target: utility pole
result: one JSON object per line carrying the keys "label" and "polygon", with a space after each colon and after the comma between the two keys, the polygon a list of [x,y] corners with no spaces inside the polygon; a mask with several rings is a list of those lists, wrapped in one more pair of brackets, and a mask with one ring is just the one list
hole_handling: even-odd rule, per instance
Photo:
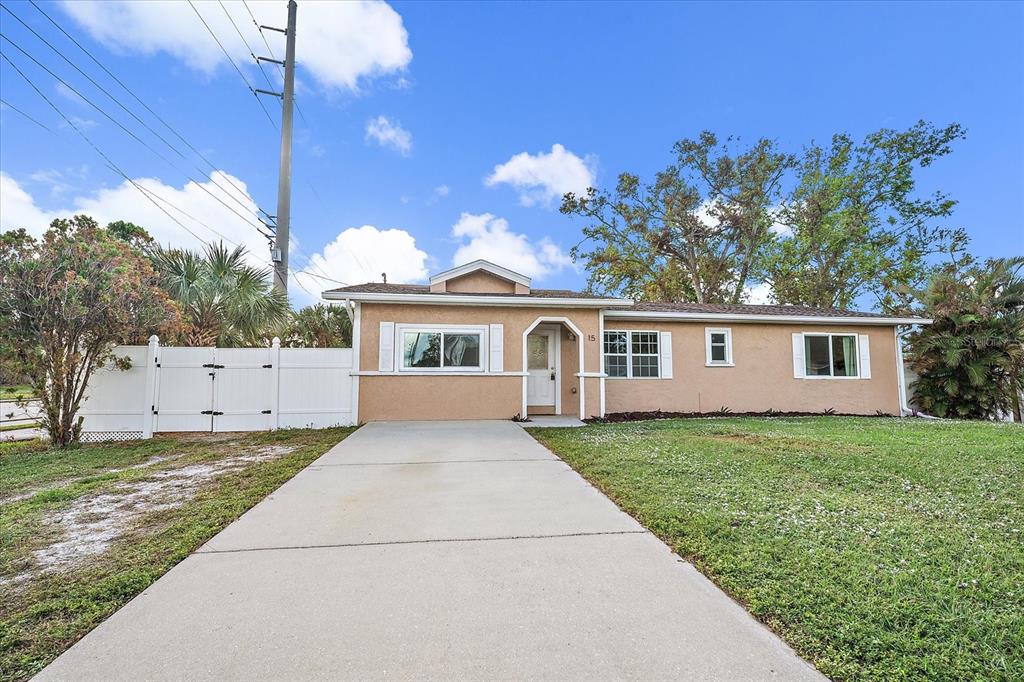
{"label": "utility pole", "polygon": [[[283,63],[284,71],[284,94],[257,89],[257,93],[273,95],[282,98],[282,112],[278,199],[274,242],[271,250],[274,267],[274,289],[287,294],[291,185],[291,157],[293,118],[296,23],[297,5],[295,0],[289,0],[287,28],[283,30],[279,28],[260,26],[260,28],[286,33],[286,55]],[[269,58],[259,57],[258,61],[280,62]]]}

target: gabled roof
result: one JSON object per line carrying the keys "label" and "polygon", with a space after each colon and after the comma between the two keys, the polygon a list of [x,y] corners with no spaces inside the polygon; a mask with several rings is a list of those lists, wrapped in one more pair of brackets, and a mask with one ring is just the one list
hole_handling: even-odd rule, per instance
{"label": "gabled roof", "polygon": [[623,318],[655,320],[679,320],[735,322],[812,323],[825,324],[829,323],[894,325],[899,324],[931,324],[932,320],[918,317],[896,317],[878,313],[847,310],[843,309],[793,305],[763,304],[712,304],[637,302],[632,305],[607,308],[604,315],[608,318]]}
{"label": "gabled roof", "polygon": [[608,298],[585,292],[555,289],[530,289],[529,293],[499,293],[443,292],[431,291],[430,285],[404,284],[367,283],[338,288],[322,292],[323,298],[330,300],[350,300],[354,301],[456,305],[478,305],[545,306],[599,308],[629,305],[631,301],[624,299]]}
{"label": "gabled roof", "polygon": [[531,283],[531,278],[483,259],[473,261],[430,276],[430,284],[435,284],[462,276],[479,270],[483,270],[503,279],[529,287]]}

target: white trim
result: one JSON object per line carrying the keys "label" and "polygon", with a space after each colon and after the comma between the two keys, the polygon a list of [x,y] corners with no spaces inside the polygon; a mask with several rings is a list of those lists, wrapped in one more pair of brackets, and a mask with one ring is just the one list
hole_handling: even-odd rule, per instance
{"label": "white trim", "polygon": [[[870,375],[863,376],[862,362],[859,335],[855,333],[847,332],[821,331],[823,332],[800,332],[802,348],[806,349],[806,336],[828,337],[829,363],[830,375],[810,375],[806,373],[806,350],[804,354],[803,379],[814,380],[853,380],[870,379]],[[831,374],[834,366],[833,349],[831,338],[835,336],[854,336],[857,359],[857,375],[851,376],[844,375],[838,376]]]}
{"label": "white trim", "polygon": [[608,376],[602,372],[578,372],[573,375],[577,377],[592,378],[603,378]]}
{"label": "white trim", "polygon": [[[445,324],[441,325],[433,324],[395,323],[394,366],[396,372],[407,375],[411,373],[424,374],[437,374],[442,372],[454,374],[479,374],[488,372],[489,342],[488,325],[480,325]],[[407,368],[404,364],[404,336],[406,332],[429,333],[442,334],[442,344],[444,334],[455,334],[476,335],[480,337],[478,347],[478,365],[470,367],[447,367],[443,366],[436,368],[421,367]],[[444,350],[442,345],[441,351],[441,361],[443,365]]]}
{"label": "white trim", "polygon": [[531,283],[531,278],[483,259],[477,260],[458,266],[431,276],[429,280],[430,284],[435,284],[480,270],[486,271],[503,279],[529,287]]}
{"label": "white trim", "polygon": [[529,376],[525,372],[460,372],[448,370],[428,371],[421,370],[413,371],[391,372],[385,372],[372,370],[354,371],[350,373],[353,376],[392,376],[397,377],[420,376],[434,376],[489,377],[514,377]]}
{"label": "white trim", "polygon": [[[521,367],[523,371],[521,403],[521,417],[525,419],[528,415],[527,396],[528,389],[527,358],[527,337],[532,330],[543,323],[560,323],[566,325],[575,334],[578,348],[578,360],[580,371],[584,370],[584,352],[583,335],[579,328],[567,317],[554,317],[543,316],[536,318],[522,333],[522,362]],[[579,419],[585,417],[585,383],[582,379],[579,383],[580,391]]]}
{"label": "white trim", "polygon": [[359,425],[358,417],[359,413],[359,378],[361,343],[361,308],[360,304],[346,301],[346,309],[350,304],[352,307],[350,313],[352,324],[352,373],[354,377],[352,381],[351,394],[351,411],[353,424]]}
{"label": "white trim", "polygon": [[756,314],[671,312],[642,311],[632,310],[606,310],[605,314],[608,319],[635,319],[649,321],[669,321],[678,320],[714,322],[718,321],[809,324],[858,325],[893,325],[897,324],[918,325],[932,324],[933,320],[926,318],[860,317],[840,317]]}
{"label": "white trim", "polygon": [[624,299],[557,297],[544,297],[525,295],[489,295],[467,294],[423,294],[331,291],[324,291],[321,296],[326,300],[340,300],[349,299],[354,301],[392,303],[423,304],[508,306],[596,308],[604,308],[611,306],[632,305],[632,301]]}
{"label": "white trim", "polygon": [[[706,367],[734,367],[732,335],[732,329],[727,327],[705,327],[705,333]],[[725,361],[714,361],[712,357],[712,340],[711,338],[713,334],[725,334]]]}
{"label": "white trim", "polygon": [[893,327],[896,353],[898,393],[900,417],[912,413],[907,403],[906,382],[902,339],[899,334],[898,327]]}
{"label": "white trim", "polygon": [[[599,328],[598,332],[599,354],[599,372],[600,376],[599,387],[599,417],[604,418],[606,411],[606,387],[605,383],[607,376],[605,372],[603,347],[604,325],[604,321],[605,309],[599,310]],[[580,374],[583,374],[582,367]]]}
{"label": "white trim", "polygon": [[[615,329],[606,329],[605,333],[617,333],[621,332],[626,334],[626,376],[617,376],[607,375],[609,379],[616,380],[657,380],[662,379],[662,361],[661,348],[662,338],[659,330],[651,329]],[[658,351],[654,354],[639,354],[645,357],[656,357],[658,362],[657,369],[657,376],[633,376],[632,361],[633,357],[632,344],[632,337],[633,333],[653,333],[657,339]],[[604,333],[602,333],[599,349],[603,358],[605,354],[604,345]],[[612,353],[612,355],[624,355],[620,353]]]}

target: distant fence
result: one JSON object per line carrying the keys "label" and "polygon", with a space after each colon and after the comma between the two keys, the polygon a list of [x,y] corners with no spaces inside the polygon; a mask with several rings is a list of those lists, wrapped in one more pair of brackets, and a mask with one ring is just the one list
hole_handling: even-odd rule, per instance
{"label": "distant fence", "polygon": [[114,354],[130,358],[132,365],[127,371],[106,366],[93,374],[80,413],[83,417],[83,440],[113,440],[150,437],[157,432],[196,432],[257,431],[291,427],[322,428],[355,423],[351,348],[281,348],[277,338],[269,348],[161,347],[156,337],[152,337],[148,346],[118,346]]}

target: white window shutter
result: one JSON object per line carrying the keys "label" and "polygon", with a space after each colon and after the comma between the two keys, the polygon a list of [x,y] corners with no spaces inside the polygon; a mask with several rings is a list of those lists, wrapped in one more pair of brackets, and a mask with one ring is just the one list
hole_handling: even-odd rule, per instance
{"label": "white window shutter", "polygon": [[384,371],[389,372],[394,371],[394,354],[395,326],[395,322],[380,322],[379,347],[379,371]]}
{"label": "white window shutter", "polygon": [[503,324],[489,324],[490,365],[489,372],[503,372]]}
{"label": "white window shutter", "polygon": [[859,348],[859,359],[860,361],[859,374],[861,378],[871,379],[871,364],[870,359],[869,336],[862,334],[858,336]]}
{"label": "white window shutter", "polygon": [[802,333],[792,333],[792,340],[793,368],[794,378],[805,378],[804,340]]}
{"label": "white window shutter", "polygon": [[660,355],[660,376],[664,379],[673,379],[672,345],[672,333],[664,331],[660,333],[659,345]]}

